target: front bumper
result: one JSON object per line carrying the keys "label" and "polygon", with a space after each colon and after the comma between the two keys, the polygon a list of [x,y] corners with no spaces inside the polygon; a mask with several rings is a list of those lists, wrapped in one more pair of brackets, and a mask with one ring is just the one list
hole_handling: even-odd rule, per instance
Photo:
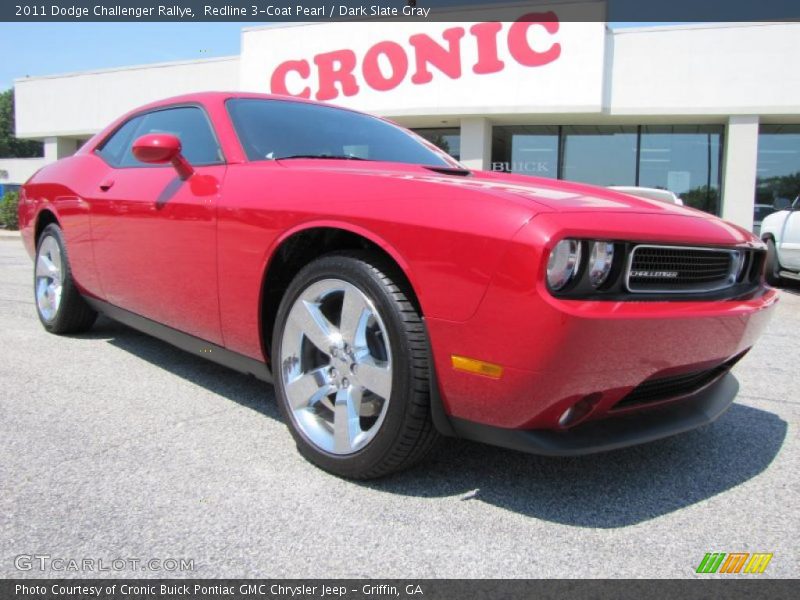
{"label": "front bumper", "polygon": [[609,451],[653,441],[691,430],[710,423],[722,415],[731,405],[738,391],[738,382],[732,374],[727,373],[714,383],[693,396],[657,409],[593,421],[566,431],[509,429],[491,426],[460,419],[449,419],[453,433],[459,437],[519,451],[548,456],[572,456]]}
{"label": "front bumper", "polygon": [[[526,226],[512,243],[475,313],[466,322],[427,319],[443,413],[460,426],[464,435],[472,423],[510,431],[564,430],[558,421],[568,408],[590,397],[594,407],[581,428],[593,421],[605,421],[660,408],[674,401],[689,400],[700,388],[685,389],[673,397],[660,397],[658,401],[634,404],[619,403],[635,390],[649,390],[653,382],[691,379],[692,374],[723,370],[750,349],[766,327],[779,294],[769,287],[761,287],[745,297],[722,300],[572,300],[555,298],[547,291],[540,269],[546,265],[545,247],[552,231]],[[452,363],[453,354],[502,366],[502,376],[496,379],[454,370]],[[576,229],[577,216],[572,215],[567,233],[575,237],[597,238],[589,223]],[[619,227],[645,226],[618,218]],[[629,239],[635,234],[626,230],[614,238]],[[656,238],[656,229],[641,234]],[[654,219],[650,226],[662,225],[662,219]],[[523,437],[543,437],[537,433],[525,433]],[[688,238],[674,243],[698,243]]]}

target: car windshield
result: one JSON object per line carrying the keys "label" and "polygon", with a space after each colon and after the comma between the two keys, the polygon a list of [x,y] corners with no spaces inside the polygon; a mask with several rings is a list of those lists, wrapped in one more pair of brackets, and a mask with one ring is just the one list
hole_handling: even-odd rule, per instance
{"label": "car windshield", "polygon": [[457,167],[458,163],[409,132],[375,117],[338,108],[293,101],[240,98],[227,101],[227,108],[240,141],[250,161],[296,158],[342,159],[382,161],[449,167]]}

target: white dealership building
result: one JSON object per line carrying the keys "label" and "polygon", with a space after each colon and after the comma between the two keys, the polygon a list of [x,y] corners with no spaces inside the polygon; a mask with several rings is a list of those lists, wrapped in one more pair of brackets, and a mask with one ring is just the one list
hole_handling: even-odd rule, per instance
{"label": "white dealership building", "polygon": [[243,90],[304,96],[383,115],[412,128],[450,152],[471,168],[494,169],[608,185],[634,185],[671,189],[689,204],[718,214],[745,227],[753,226],[754,204],[767,204],[800,193],[800,52],[800,23],[737,23],[608,28],[604,2],[553,2],[544,7],[532,7],[530,2],[493,7],[490,17],[476,10],[466,22],[330,22],[244,28],[240,56],[158,64],[19,79],[15,81],[17,136],[44,140],[45,155],[43,159],[0,160],[0,183],[22,183],[38,166],[73,153],[78,145],[125,111],[155,99],[201,90]]}

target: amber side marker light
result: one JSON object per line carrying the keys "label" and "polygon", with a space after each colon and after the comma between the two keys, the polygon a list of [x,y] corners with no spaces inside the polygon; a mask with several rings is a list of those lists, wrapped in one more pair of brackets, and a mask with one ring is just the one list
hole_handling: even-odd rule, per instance
{"label": "amber side marker light", "polygon": [[503,366],[497,365],[479,360],[455,355],[451,355],[452,365],[455,370],[467,372],[495,379],[499,379],[503,373]]}

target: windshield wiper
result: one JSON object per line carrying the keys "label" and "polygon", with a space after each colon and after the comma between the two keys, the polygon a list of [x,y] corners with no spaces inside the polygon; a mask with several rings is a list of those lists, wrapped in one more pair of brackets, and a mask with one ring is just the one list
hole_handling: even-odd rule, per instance
{"label": "windshield wiper", "polygon": [[350,160],[367,161],[372,159],[363,158],[353,155],[340,155],[318,154],[295,154],[297,155],[281,156],[278,157],[274,160],[299,159],[314,159],[337,160]]}

